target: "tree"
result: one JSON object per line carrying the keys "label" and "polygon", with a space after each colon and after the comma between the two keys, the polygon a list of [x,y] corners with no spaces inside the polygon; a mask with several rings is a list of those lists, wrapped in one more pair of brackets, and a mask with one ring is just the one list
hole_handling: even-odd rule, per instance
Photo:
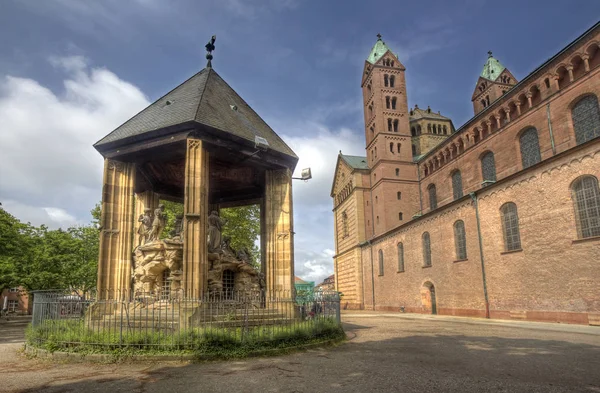
{"label": "tree", "polygon": [[231,238],[231,247],[236,250],[246,248],[251,254],[251,262],[256,268],[260,267],[260,249],[257,244],[260,236],[260,209],[259,205],[251,205],[232,208],[225,208],[220,210],[220,216],[226,220],[223,230],[223,237],[227,236]]}

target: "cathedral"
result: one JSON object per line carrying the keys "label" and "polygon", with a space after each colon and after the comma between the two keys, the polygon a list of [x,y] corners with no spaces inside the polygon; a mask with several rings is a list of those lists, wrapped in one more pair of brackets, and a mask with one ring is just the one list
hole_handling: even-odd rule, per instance
{"label": "cathedral", "polygon": [[399,58],[379,36],[364,64],[361,83],[364,106],[365,156],[338,155],[332,188],[335,242],[335,288],[343,293],[342,308],[600,325],[600,104],[600,24],[599,22],[519,81],[490,51],[472,93],[474,116],[458,129],[438,111],[408,105],[405,77],[406,69]]}

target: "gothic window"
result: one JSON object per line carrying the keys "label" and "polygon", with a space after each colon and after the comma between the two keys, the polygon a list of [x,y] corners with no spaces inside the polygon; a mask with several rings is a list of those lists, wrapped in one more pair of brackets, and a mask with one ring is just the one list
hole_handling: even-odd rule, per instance
{"label": "gothic window", "polygon": [[487,152],[482,156],[481,160],[482,170],[482,174],[484,183],[483,186],[487,186],[489,181],[496,182],[496,172],[494,156],[493,152]]}
{"label": "gothic window", "polygon": [[399,212],[398,217],[399,215],[399,220],[402,221],[403,219],[403,213],[401,212]]}
{"label": "gothic window", "polygon": [[396,97],[394,97],[391,99],[392,109],[396,109],[396,104],[397,100]]}
{"label": "gothic window", "polygon": [[423,266],[431,266],[432,264],[431,257],[431,253],[430,236],[428,232],[424,232],[422,236],[423,258]]}
{"label": "gothic window", "polygon": [[401,143],[397,143],[397,152],[400,153],[401,149]]}
{"label": "gothic window", "polygon": [[462,181],[461,172],[457,169],[456,171],[452,173],[452,180],[453,194],[454,200],[461,198],[463,196],[463,192]]}
{"label": "gothic window", "polygon": [[390,87],[394,87],[395,83],[395,77],[396,76],[392,75],[391,74],[389,82],[390,86]]}
{"label": "gothic window", "polygon": [[398,123],[399,123],[397,119],[395,119],[393,123],[393,130],[394,132],[398,132]]}
{"label": "gothic window", "polygon": [[386,101],[386,108],[389,109],[390,109],[390,97],[388,96],[385,97]]}
{"label": "gothic window", "polygon": [[573,106],[572,115],[574,130],[577,144],[581,144],[599,136],[600,136],[600,109],[597,97],[593,95],[589,95],[582,98]]}
{"label": "gothic window", "polygon": [[501,207],[501,213],[505,246],[505,251],[521,250],[521,245],[517,207],[513,202],[508,202]]}
{"label": "gothic window", "polygon": [[397,244],[398,260],[398,272],[404,272],[404,254],[403,243],[399,243]]}
{"label": "gothic window", "polygon": [[385,74],[384,77],[384,86],[387,87],[388,87],[389,83],[389,79],[387,74]]}
{"label": "gothic window", "polygon": [[379,259],[379,275],[382,276],[384,275],[384,260],[383,251],[380,249],[378,253]]}
{"label": "gothic window", "polygon": [[463,220],[459,220],[454,223],[455,246],[456,250],[456,260],[462,260],[467,259],[466,242],[465,228]]}
{"label": "gothic window", "polygon": [[392,130],[392,119],[390,118],[388,118],[388,131],[391,132]]}
{"label": "gothic window", "polygon": [[578,233],[578,238],[584,238],[600,236],[600,190],[597,178],[593,176],[584,176],[573,183],[572,192],[573,190],[573,198],[575,205],[575,214]]}
{"label": "gothic window", "polygon": [[342,214],[342,223],[343,237],[345,237],[349,236],[348,227],[348,220],[347,213],[344,211]]}
{"label": "gothic window", "polygon": [[541,161],[541,157],[538,136],[537,130],[532,127],[522,133],[520,137],[520,146],[523,169],[527,168]]}
{"label": "gothic window", "polygon": [[397,199],[400,200],[401,200],[401,193],[399,190],[397,193]]}
{"label": "gothic window", "polygon": [[390,146],[390,152],[393,153],[394,153],[394,146],[393,142],[390,142],[389,148]]}
{"label": "gothic window", "polygon": [[436,186],[433,184],[431,184],[428,188],[429,199],[430,209],[432,210],[437,208],[437,199]]}

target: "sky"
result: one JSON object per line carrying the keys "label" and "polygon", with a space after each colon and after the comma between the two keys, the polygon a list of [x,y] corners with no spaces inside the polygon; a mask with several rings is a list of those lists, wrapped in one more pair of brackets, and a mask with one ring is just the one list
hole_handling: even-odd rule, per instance
{"label": "sky", "polygon": [[90,223],[90,211],[101,198],[102,158],[92,147],[95,142],[206,65],[204,46],[213,34],[217,36],[213,67],[301,157],[296,170],[312,167],[313,180],[294,183],[295,274],[316,284],[332,273],[334,248],[332,201],[329,195],[338,151],[353,155],[364,155],[364,125],[360,84],[363,66],[378,33],[406,67],[408,106],[430,107],[451,118],[457,129],[474,115],[470,98],[489,50],[520,80],[598,21],[600,0],[555,1],[551,0],[425,0],[419,1],[281,0],[0,0],[0,201],[5,209],[22,221],[54,228]]}

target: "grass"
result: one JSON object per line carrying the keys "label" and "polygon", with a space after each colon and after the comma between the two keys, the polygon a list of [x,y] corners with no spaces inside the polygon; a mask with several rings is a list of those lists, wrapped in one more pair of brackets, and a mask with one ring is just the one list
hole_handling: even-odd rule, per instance
{"label": "grass", "polygon": [[164,354],[175,355],[190,354],[200,358],[240,358],[259,353],[283,353],[293,348],[305,346],[309,344],[333,340],[336,341],[345,339],[344,331],[333,317],[300,322],[289,325],[281,326],[255,327],[247,329],[239,328],[191,328],[168,333],[157,331],[133,329],[120,331],[115,329],[92,330],[86,327],[82,320],[47,321],[38,327],[27,327],[26,336],[28,345],[52,352],[59,351],[85,354],[98,353],[109,354],[116,360],[131,356]]}

